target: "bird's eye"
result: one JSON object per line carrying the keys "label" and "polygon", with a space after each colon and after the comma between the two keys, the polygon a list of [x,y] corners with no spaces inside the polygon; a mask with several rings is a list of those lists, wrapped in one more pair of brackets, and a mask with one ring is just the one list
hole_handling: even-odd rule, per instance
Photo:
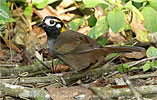
{"label": "bird's eye", "polygon": [[54,24],[55,23],[54,20],[50,20],[50,24]]}
{"label": "bird's eye", "polygon": [[54,19],[47,19],[43,22],[49,26],[54,26],[56,24],[56,20]]}

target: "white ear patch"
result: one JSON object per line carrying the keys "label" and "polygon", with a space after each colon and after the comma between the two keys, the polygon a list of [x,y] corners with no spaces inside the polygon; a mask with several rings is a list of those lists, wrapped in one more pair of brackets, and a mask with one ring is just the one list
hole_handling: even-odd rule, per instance
{"label": "white ear patch", "polygon": [[61,25],[59,23],[55,26],[59,29],[61,28]]}
{"label": "white ear patch", "polygon": [[[54,26],[56,23],[57,22],[56,19],[46,19],[45,22],[48,26]],[[52,20],[54,23],[51,23]]]}

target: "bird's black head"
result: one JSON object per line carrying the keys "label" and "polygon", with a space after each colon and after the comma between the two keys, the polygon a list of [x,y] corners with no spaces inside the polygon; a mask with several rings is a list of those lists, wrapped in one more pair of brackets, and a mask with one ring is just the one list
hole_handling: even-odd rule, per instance
{"label": "bird's black head", "polygon": [[57,38],[58,34],[59,35],[66,30],[66,28],[64,24],[59,18],[52,16],[45,16],[47,17],[43,18],[42,22],[38,24],[39,27],[43,27],[43,28],[45,31],[49,39],[50,38]]}

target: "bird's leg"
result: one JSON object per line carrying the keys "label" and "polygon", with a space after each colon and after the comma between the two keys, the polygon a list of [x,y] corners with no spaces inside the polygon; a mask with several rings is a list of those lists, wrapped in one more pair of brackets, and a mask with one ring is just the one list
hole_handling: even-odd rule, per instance
{"label": "bird's leg", "polygon": [[56,73],[56,70],[54,69],[56,69],[54,65],[53,61],[52,59],[52,64],[51,71],[54,73]]}

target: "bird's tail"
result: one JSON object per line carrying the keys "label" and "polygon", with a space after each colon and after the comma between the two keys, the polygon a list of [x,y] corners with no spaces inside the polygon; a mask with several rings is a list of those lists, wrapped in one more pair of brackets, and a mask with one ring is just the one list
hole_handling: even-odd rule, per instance
{"label": "bird's tail", "polygon": [[144,50],[145,50],[145,49],[141,47],[131,46],[116,46],[114,47],[104,47],[104,50],[108,52],[109,53],[125,53],[134,52],[132,51],[136,52],[140,52]]}

